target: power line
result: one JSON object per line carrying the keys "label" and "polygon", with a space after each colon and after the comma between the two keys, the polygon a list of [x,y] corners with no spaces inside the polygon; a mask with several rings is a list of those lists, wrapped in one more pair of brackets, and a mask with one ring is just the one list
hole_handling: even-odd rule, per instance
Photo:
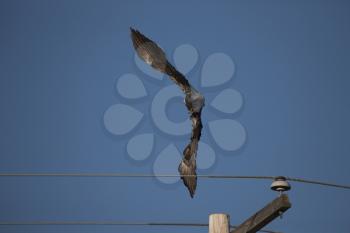
{"label": "power line", "polygon": [[[168,177],[182,177],[178,174],[143,174],[121,173],[0,173],[0,176],[7,177],[5,176],[12,177],[16,176],[21,177],[31,176],[35,177],[37,176],[58,177],[120,177],[133,178]],[[226,179],[245,179],[243,178],[250,179],[273,179],[276,177],[272,176],[243,176],[221,175],[197,175],[197,177],[202,178]],[[182,176],[186,177],[191,177],[195,175],[182,175]]]}
{"label": "power line", "polygon": [[[121,226],[164,226],[185,227],[207,227],[210,225],[206,223],[195,223],[173,222],[132,222],[110,221],[11,221],[0,221],[0,226],[9,225],[15,226],[26,225],[82,225],[88,225]],[[270,230],[260,230],[260,232],[271,233],[280,233],[282,232],[277,232]],[[230,228],[237,228],[237,226],[231,225]]]}
{"label": "power line", "polygon": [[[125,178],[139,178],[168,177],[182,177],[178,174],[143,174],[121,173],[0,173],[0,177],[101,177],[120,178],[124,177]],[[217,179],[257,179],[274,180],[276,176],[248,176],[226,175],[197,175],[198,178]],[[350,185],[344,185],[338,184],[312,180],[304,179],[299,178],[285,177],[289,181],[326,186],[345,189],[350,189]],[[194,175],[183,175],[183,177],[190,177]]]}
{"label": "power line", "polygon": [[304,183],[313,184],[326,186],[333,187],[337,188],[350,189],[350,187],[349,185],[345,185],[330,183],[318,181],[309,180],[305,179],[297,178],[285,177],[287,178],[285,179],[290,181]]}

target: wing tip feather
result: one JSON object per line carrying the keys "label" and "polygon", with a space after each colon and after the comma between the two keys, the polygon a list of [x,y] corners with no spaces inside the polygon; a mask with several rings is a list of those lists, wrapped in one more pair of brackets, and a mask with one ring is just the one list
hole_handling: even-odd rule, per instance
{"label": "wing tip feather", "polygon": [[182,161],[181,162],[178,169],[181,176],[181,178],[184,184],[187,188],[192,199],[194,197],[197,185],[197,178],[195,166],[186,164],[186,162]]}

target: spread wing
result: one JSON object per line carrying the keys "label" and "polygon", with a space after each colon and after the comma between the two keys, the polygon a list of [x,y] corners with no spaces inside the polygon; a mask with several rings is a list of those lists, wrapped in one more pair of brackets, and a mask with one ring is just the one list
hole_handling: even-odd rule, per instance
{"label": "spread wing", "polygon": [[196,160],[198,145],[201,135],[202,126],[201,117],[201,112],[204,105],[204,98],[196,89],[191,86],[185,76],[178,71],[169,63],[163,50],[154,42],[136,30],[130,28],[133,45],[139,57],[155,69],[168,75],[181,89],[185,94],[185,103],[190,115],[192,123],[192,133],[190,142],[185,148],[183,152],[183,157],[178,169],[185,185],[189,190],[191,197],[193,197],[197,186],[196,164]]}
{"label": "spread wing", "polygon": [[190,89],[190,85],[187,79],[179,72],[167,61],[166,56],[162,49],[158,45],[138,31],[131,28],[131,36],[134,47],[139,57],[152,67],[161,72],[168,74],[173,81],[186,93]]}

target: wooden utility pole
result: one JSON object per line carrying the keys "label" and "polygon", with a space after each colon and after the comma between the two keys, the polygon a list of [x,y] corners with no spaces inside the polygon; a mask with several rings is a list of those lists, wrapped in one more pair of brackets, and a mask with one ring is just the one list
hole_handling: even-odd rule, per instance
{"label": "wooden utility pole", "polygon": [[281,196],[275,199],[244,222],[231,232],[232,233],[255,233],[261,229],[273,220],[291,207],[291,203],[290,203],[287,195],[286,194],[282,194]]}
{"label": "wooden utility pole", "polygon": [[230,219],[229,215],[225,214],[211,214],[209,217],[209,233],[255,233],[261,229],[290,208],[291,204],[287,195],[282,193],[278,198],[275,199],[253,215],[240,225],[230,232]]}
{"label": "wooden utility pole", "polygon": [[211,214],[209,217],[209,233],[229,233],[230,231],[230,222],[229,215],[225,214]]}

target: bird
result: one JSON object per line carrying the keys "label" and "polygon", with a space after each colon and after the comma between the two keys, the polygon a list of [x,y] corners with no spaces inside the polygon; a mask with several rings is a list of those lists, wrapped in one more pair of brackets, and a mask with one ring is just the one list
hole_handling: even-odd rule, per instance
{"label": "bird", "polygon": [[179,174],[184,184],[187,188],[192,199],[193,198],[196,190],[197,184],[196,161],[198,146],[201,136],[203,126],[201,118],[202,110],[205,104],[205,99],[203,95],[191,85],[184,75],[181,73],[167,60],[165,52],[153,41],[137,30],[130,27],[132,44],[138,55],[142,60],[155,69],[169,76],[170,79],[182,90],[185,95],[184,102],[187,108],[192,124],[192,129],[190,141],[183,151],[182,159],[178,167]]}

